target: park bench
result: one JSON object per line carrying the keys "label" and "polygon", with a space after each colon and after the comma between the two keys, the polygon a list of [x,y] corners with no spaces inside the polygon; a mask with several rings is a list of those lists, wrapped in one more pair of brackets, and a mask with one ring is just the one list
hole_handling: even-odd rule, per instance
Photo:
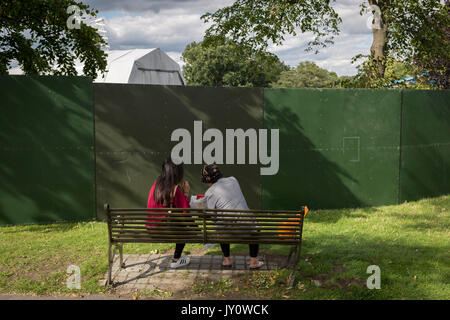
{"label": "park bench", "polygon": [[109,204],[105,204],[104,208],[107,220],[109,240],[108,253],[108,271],[107,284],[112,285],[112,267],[117,250],[119,250],[120,258],[120,267],[124,269],[123,256],[123,243],[200,243],[204,244],[213,243],[247,244],[252,243],[285,245],[291,247],[287,260],[287,268],[291,262],[291,257],[294,256],[289,282],[290,287],[294,284],[295,272],[299,261],[302,239],[303,220],[308,210],[306,206],[297,211],[279,210],[238,210],[179,208],[141,208],[137,209],[123,208],[111,208]]}

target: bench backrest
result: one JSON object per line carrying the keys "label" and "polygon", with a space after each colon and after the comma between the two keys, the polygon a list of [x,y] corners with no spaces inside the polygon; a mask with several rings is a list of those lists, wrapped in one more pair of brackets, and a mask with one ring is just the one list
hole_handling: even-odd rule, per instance
{"label": "bench backrest", "polygon": [[234,210],[212,209],[176,208],[141,208],[137,209],[123,208],[112,208],[106,203],[104,207],[107,220],[110,243],[244,243],[297,244],[301,243],[303,223],[307,208],[303,206],[299,211],[277,210]]}

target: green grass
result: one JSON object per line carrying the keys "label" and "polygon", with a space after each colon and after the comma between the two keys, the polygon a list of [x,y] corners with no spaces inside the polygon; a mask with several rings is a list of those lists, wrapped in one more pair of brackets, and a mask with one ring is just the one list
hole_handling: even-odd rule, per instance
{"label": "green grass", "polygon": [[[450,299],[450,195],[400,205],[358,209],[324,210],[310,212],[305,220],[302,251],[297,278],[298,285],[290,290],[285,284],[289,270],[277,270],[270,273],[255,273],[233,282],[219,283],[221,296],[230,297],[244,296],[258,298],[281,299]],[[107,293],[107,289],[98,285],[107,268],[107,230],[105,222],[87,222],[5,227],[0,227],[0,293],[51,295],[67,295],[74,292],[66,288],[67,266],[76,265],[81,269],[82,288],[80,294]],[[156,249],[163,251],[174,248],[171,244],[132,244],[124,246],[124,254],[147,253]],[[368,265],[378,265],[381,271],[381,290],[368,290],[365,284],[369,276],[366,272]],[[200,283],[192,288],[193,292],[214,299],[214,285]],[[288,253],[289,247],[261,245],[261,253],[280,255]],[[232,245],[232,254],[248,252],[247,246]],[[187,251],[203,246],[198,244],[185,246]],[[213,248],[207,253],[220,255],[220,249]]]}

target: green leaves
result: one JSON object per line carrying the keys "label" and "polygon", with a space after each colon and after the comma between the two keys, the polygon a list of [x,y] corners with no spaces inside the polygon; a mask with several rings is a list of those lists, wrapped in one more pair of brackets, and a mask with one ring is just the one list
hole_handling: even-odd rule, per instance
{"label": "green leaves", "polygon": [[323,69],[318,66],[313,62],[307,61],[299,63],[296,69],[291,69],[291,70],[282,72],[278,81],[271,86],[277,88],[333,88],[339,86],[340,82],[339,78],[336,73]]}
{"label": "green leaves", "polygon": [[[361,63],[358,67],[358,74],[344,84],[347,87],[362,88],[381,88],[392,87],[395,80],[399,80],[411,76],[417,76],[416,83],[413,85],[409,85],[405,82],[396,84],[396,87],[400,89],[406,87],[420,89],[430,89],[430,84],[426,77],[420,77],[421,72],[419,71],[417,67],[410,63],[396,59],[391,56],[385,58],[383,62],[386,67],[384,77],[380,78],[374,77],[374,74],[376,74],[377,64],[372,61],[369,56],[365,56],[366,60]],[[364,58],[364,56],[360,56],[357,58]],[[356,58],[352,63],[356,61]]]}
{"label": "green leaves", "polygon": [[[236,0],[232,5],[202,16],[203,21],[211,23],[205,34],[205,39],[230,37],[233,41],[250,46],[254,49],[265,50],[270,44],[281,45],[286,35],[296,36],[299,31],[303,33],[310,32],[314,35],[314,39],[308,43],[307,51],[314,50],[317,54],[319,49],[332,44],[335,35],[339,34],[339,24],[343,21],[331,5],[336,1],[324,0],[291,0],[287,1],[267,0]],[[379,31],[374,43],[379,50],[372,52],[373,63],[379,62],[377,68],[374,72],[371,86],[378,82],[380,86],[385,84],[384,78],[385,67],[381,62],[387,57],[392,57],[399,60],[413,61],[424,70],[442,78],[448,77],[450,66],[449,27],[450,23],[449,16],[450,1],[432,0],[423,0],[419,1],[403,0],[389,1],[385,0],[373,1],[360,0],[360,15],[371,12],[370,5],[376,5],[380,8],[383,24],[386,28],[381,36]],[[444,79],[443,83],[449,86],[449,81]]]}
{"label": "green leaves", "polygon": [[88,76],[96,77],[98,71],[106,71],[106,55],[100,47],[106,43],[94,28],[81,23],[80,29],[67,29],[67,22],[69,15],[66,10],[71,4],[80,7],[80,15],[95,16],[96,11],[92,10],[88,6],[74,0],[11,0],[2,2],[0,9],[0,60],[0,74],[6,74],[12,62],[16,60],[25,73],[34,75],[43,74],[68,75],[76,75],[75,62],[77,58],[84,62],[84,73]]}
{"label": "green leaves", "polygon": [[249,45],[255,49],[265,50],[270,43],[280,45],[286,34],[296,35],[299,29],[303,32],[311,32],[318,38],[314,41],[309,43],[309,47],[319,45],[324,46],[339,33],[338,25],[341,21],[338,15],[330,5],[330,1],[322,0],[307,0],[287,1],[265,0],[237,0],[230,6],[220,9],[213,13],[207,13],[201,17],[206,22],[213,22],[204,35],[206,39],[216,36],[229,37],[235,41]]}
{"label": "green leaves", "polygon": [[306,61],[300,63],[297,68],[282,72],[278,81],[272,84],[272,87],[279,88],[328,88],[335,87],[339,85],[339,78],[336,73],[328,71],[319,67],[313,62]]}
{"label": "green leaves", "polygon": [[223,38],[218,37],[214,39],[210,38],[210,42],[194,43],[190,43],[182,54],[182,58],[186,63],[183,69],[183,73],[188,85],[219,86],[249,86],[266,87],[272,82],[277,80],[280,73],[288,68],[274,55],[263,51],[259,51],[252,48]]}

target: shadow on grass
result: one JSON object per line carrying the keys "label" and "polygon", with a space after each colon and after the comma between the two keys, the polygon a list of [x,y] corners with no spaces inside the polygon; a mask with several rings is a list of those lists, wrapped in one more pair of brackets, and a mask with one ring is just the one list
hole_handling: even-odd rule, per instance
{"label": "shadow on grass", "polygon": [[11,233],[18,233],[29,232],[42,233],[65,232],[73,230],[74,228],[78,228],[81,224],[85,224],[93,221],[83,221],[81,222],[57,222],[49,224],[42,224],[24,225],[20,225],[20,229],[17,228],[17,226],[8,226],[0,227],[0,233],[6,234]]}
{"label": "shadow on grass", "polygon": [[367,215],[375,213],[379,211],[375,208],[363,208],[359,209],[352,209],[320,210],[320,214],[315,214],[314,211],[308,213],[305,219],[305,227],[307,227],[308,221],[317,223],[332,224],[337,223],[340,219],[345,218],[362,218],[367,216]]}
{"label": "shadow on grass", "polygon": [[[333,296],[340,298],[350,298],[346,288],[339,285],[339,279],[354,279],[363,284],[372,273],[367,273],[367,268],[371,265],[379,265],[381,272],[381,290],[370,290],[360,285],[351,298],[356,299],[368,297],[372,298],[389,299],[405,298],[410,299],[431,299],[442,298],[443,292],[434,292],[441,286],[448,281],[445,270],[445,264],[446,250],[442,246],[395,242],[381,238],[363,237],[354,238],[345,236],[336,237],[331,235],[327,236],[322,235],[317,237],[312,241],[304,241],[302,251],[302,262],[299,267],[298,281],[309,281],[321,278],[325,289],[329,285],[325,282],[330,280],[331,286],[336,285],[342,290],[333,291]],[[336,270],[337,266],[340,266],[340,270]],[[304,263],[306,258],[309,263]]]}
{"label": "shadow on grass", "polygon": [[[449,268],[446,262],[447,253],[444,245],[440,246],[436,243],[429,245],[413,241],[401,242],[403,241],[367,236],[319,235],[313,238],[303,241],[300,261],[296,278],[297,288],[292,292],[300,299],[446,299],[445,284],[449,281],[448,276]],[[367,273],[367,268],[372,265],[379,266],[381,273],[381,290],[368,289],[366,283],[372,272]],[[270,255],[287,255],[290,246],[270,245],[261,245],[260,254]],[[233,245],[231,249],[233,255],[242,253],[248,255],[248,247],[244,245]],[[209,254],[221,254],[220,247],[210,249]],[[302,286],[302,290],[298,290],[298,286]]]}

